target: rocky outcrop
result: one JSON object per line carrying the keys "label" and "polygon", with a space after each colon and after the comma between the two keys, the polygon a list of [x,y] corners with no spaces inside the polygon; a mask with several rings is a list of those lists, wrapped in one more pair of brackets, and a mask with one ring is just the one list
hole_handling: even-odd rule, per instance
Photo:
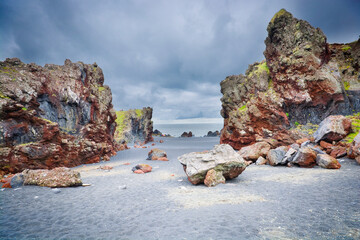
{"label": "rocky outcrop", "polygon": [[[226,181],[223,179],[230,179],[235,178],[244,171],[247,166],[247,164],[244,160],[230,145],[224,144],[215,145],[213,149],[209,151],[203,152],[194,152],[183,155],[177,158],[183,166],[189,181],[194,184],[204,183],[205,179],[207,179],[205,184],[208,186],[214,186],[219,183]],[[209,173],[210,170],[214,170],[212,171]]]}
{"label": "rocky outcrop", "polygon": [[353,42],[348,44],[328,44],[325,36],[320,29],[312,27],[308,22],[294,18],[292,14],[282,9],[272,18],[267,28],[268,36],[265,41],[266,47],[264,53],[266,60],[250,65],[245,75],[230,76],[221,82],[222,102],[222,109],[221,113],[224,118],[224,127],[221,133],[221,143],[228,143],[236,149],[270,138],[275,140],[284,145],[292,144],[296,139],[304,137],[299,131],[293,131],[292,128],[300,124],[319,124],[322,120],[331,115],[349,115],[360,110],[360,63],[360,41]]}
{"label": "rocky outcrop", "polygon": [[187,132],[183,132],[180,137],[193,137],[193,135],[191,131]]}
{"label": "rocky outcrop", "polygon": [[213,132],[211,131],[208,132],[207,135],[203,136],[206,137],[216,137],[220,136],[220,132],[217,130]]}
{"label": "rocky outcrop", "polygon": [[104,77],[101,68],[95,64],[85,64],[81,62],[73,63],[68,59],[63,66],[48,64],[42,67],[33,63],[25,64],[18,59],[14,58],[0,62],[0,169],[4,172],[19,172],[27,168],[32,169],[45,168],[49,169],[61,166],[73,167],[81,164],[98,162],[102,160],[108,160],[110,156],[116,154],[117,146],[113,138],[116,125],[115,121],[116,117],[115,112],[112,107],[112,97],[110,88],[104,84]]}
{"label": "rocky outcrop", "polygon": [[136,142],[145,143],[153,141],[153,136],[152,138],[153,131],[152,112],[152,108],[146,107],[147,108],[122,111],[116,111],[116,121],[117,125],[115,133],[115,138],[118,143],[134,143]]}

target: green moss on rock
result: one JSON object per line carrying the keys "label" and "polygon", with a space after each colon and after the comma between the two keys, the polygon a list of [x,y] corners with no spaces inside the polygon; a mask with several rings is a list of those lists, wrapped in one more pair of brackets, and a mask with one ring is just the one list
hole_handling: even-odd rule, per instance
{"label": "green moss on rock", "polygon": [[280,17],[286,14],[290,14],[292,17],[291,13],[288,12],[284,9],[282,9],[278,11],[273,17],[270,22],[273,23],[274,23],[275,20]]}

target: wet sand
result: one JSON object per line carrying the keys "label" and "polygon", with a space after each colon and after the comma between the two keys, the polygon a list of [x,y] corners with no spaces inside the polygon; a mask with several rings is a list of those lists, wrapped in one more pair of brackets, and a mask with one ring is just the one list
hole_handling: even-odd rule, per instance
{"label": "wet sand", "polygon": [[[7,189],[0,192],[0,239],[360,239],[360,166],[350,159],[341,159],[342,168],[338,170],[328,170],[317,167],[312,169],[263,166],[250,165],[238,178],[212,188],[202,185],[194,186],[188,182],[181,165],[177,160],[178,156],[188,152],[208,150],[219,142],[219,138],[162,138],[165,142],[146,149],[132,149],[120,152],[108,162],[80,166],[76,168],[80,172],[84,183],[92,184],[88,187],[64,188],[57,194],[50,188],[27,186],[17,189]],[[170,162],[150,161],[145,160],[151,148],[158,148],[166,150]],[[131,168],[140,163],[148,163],[154,168],[151,173],[140,175],[132,173]],[[104,165],[113,166],[113,170],[105,171],[97,168]],[[127,161],[131,165],[124,165]]]}

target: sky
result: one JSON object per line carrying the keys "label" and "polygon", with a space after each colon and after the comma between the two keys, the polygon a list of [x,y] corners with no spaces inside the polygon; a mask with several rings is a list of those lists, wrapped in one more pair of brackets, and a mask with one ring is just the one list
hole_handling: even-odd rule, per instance
{"label": "sky", "polygon": [[90,64],[95,62],[104,70],[105,84],[111,87],[114,109],[121,110],[140,108],[148,106],[153,107],[153,120],[163,122],[184,119],[220,119],[221,101],[220,82],[230,75],[236,75],[245,72],[249,64],[263,60],[264,42],[267,35],[266,27],[274,14],[282,8],[292,13],[294,17],[308,21],[312,26],[321,28],[330,43],[338,42],[343,43],[358,40],[360,33],[360,0],[283,0],[254,0],[250,1],[234,0],[120,0],[116,1],[106,0],[64,0],[60,1],[42,0],[0,0],[0,62],[9,57],[16,57],[27,63],[33,62],[42,66],[47,63],[63,65],[66,58],[74,62],[80,61]]}

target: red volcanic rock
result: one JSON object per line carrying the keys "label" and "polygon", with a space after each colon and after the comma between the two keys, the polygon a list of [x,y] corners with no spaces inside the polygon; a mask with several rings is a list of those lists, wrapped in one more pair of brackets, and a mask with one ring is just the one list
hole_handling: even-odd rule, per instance
{"label": "red volcanic rock", "polygon": [[317,156],[315,151],[309,148],[305,147],[306,148],[300,148],[291,162],[292,163],[294,163],[302,167],[310,168],[315,166],[316,164],[316,158]]}
{"label": "red volcanic rock", "polygon": [[0,181],[1,183],[5,183],[12,180],[10,179],[15,175],[13,174],[9,174],[8,176],[1,179]]}
{"label": "red volcanic rock", "polygon": [[2,188],[12,188],[11,183],[11,181],[8,181],[2,185]]}
{"label": "red volcanic rock", "polygon": [[148,156],[147,160],[153,160],[168,161],[166,152],[157,148],[152,149],[148,154]]}
{"label": "red volcanic rock", "polygon": [[332,144],[324,141],[320,141],[320,146],[326,149],[330,149],[334,146]]}
{"label": "red volcanic rock", "polygon": [[288,145],[299,139],[303,138],[303,135],[291,129],[299,125],[308,123],[317,124],[330,115],[349,115],[360,111],[359,96],[358,72],[360,61],[360,41],[342,45],[337,44],[329,45],[326,41],[326,37],[320,29],[312,27],[308,22],[294,18],[291,14],[282,8],[271,20],[267,28],[268,36],[265,41],[266,47],[264,53],[266,60],[249,65],[245,75],[230,76],[221,82],[222,102],[221,114],[224,119],[224,127],[221,132],[220,142],[230,144],[233,148],[238,149],[268,139],[273,139],[282,145]]}
{"label": "red volcanic rock", "polygon": [[208,187],[213,187],[221,183],[225,184],[225,182],[226,180],[221,171],[215,171],[214,169],[210,169],[206,174],[204,181],[204,184]]}
{"label": "red volcanic rock", "polygon": [[163,143],[164,141],[165,140],[160,140],[159,143]]}
{"label": "red volcanic rock", "polygon": [[134,166],[132,170],[134,173],[141,174],[145,173],[150,172],[152,171],[152,167],[150,165],[146,164],[139,164],[135,166],[135,168]]}
{"label": "red volcanic rock", "polygon": [[271,148],[270,144],[269,144],[266,142],[259,142],[252,145],[245,147],[241,148],[238,153],[239,153],[241,157],[242,157],[246,160],[256,161],[259,157],[265,157]]}
{"label": "red volcanic rock", "polygon": [[326,154],[318,154],[316,158],[316,163],[321,167],[329,169],[339,169],[341,168],[341,164],[333,157]]}
{"label": "red volcanic rock", "polygon": [[332,157],[337,158],[345,157],[347,154],[346,148],[344,147],[337,146],[333,148],[330,154]]}
{"label": "red volcanic rock", "polygon": [[113,137],[116,125],[115,121],[116,117],[115,112],[112,108],[112,97],[110,87],[103,85],[104,79],[102,70],[95,63],[91,65],[80,62],[74,63],[67,59],[63,66],[48,64],[42,67],[33,63],[29,64],[22,63],[19,59],[13,58],[0,63],[0,84],[1,88],[0,97],[0,132],[0,169],[6,172],[19,172],[27,168],[36,169],[43,168],[50,169],[61,166],[73,167],[81,164],[97,162],[104,158],[115,155],[118,147]]}

